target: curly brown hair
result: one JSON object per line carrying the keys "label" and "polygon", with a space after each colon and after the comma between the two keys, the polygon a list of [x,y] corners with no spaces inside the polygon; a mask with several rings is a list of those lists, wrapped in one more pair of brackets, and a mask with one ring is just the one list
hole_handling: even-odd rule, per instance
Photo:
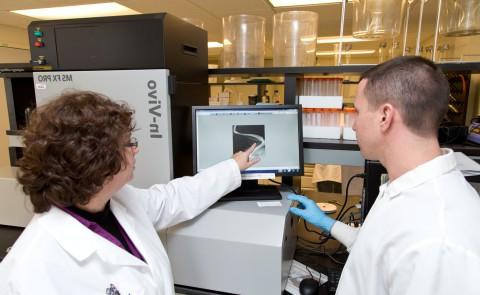
{"label": "curly brown hair", "polygon": [[18,163],[20,168],[17,178],[25,194],[29,195],[36,214],[48,211],[52,205],[65,206],[88,203],[91,197],[100,191],[106,181],[110,179],[121,170],[125,163],[124,152],[124,145],[134,129],[133,112],[127,105],[115,103],[107,97],[95,92],[75,91],[65,93],[52,101],[38,108],[33,112],[29,123],[23,135],[25,146],[23,156]]}

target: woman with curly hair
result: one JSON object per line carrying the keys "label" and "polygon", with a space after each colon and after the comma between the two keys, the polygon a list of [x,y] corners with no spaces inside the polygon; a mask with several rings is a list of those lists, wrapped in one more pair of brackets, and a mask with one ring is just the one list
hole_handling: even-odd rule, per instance
{"label": "woman with curly hair", "polygon": [[245,151],[237,153],[230,159],[213,166],[193,176],[175,179],[166,184],[155,185],[148,189],[139,189],[127,184],[132,178],[135,165],[135,156],[138,152],[138,142],[131,136],[134,126],[131,109],[95,92],[70,92],[38,108],[33,114],[24,134],[25,153],[19,162],[20,169],[18,180],[25,194],[29,195],[36,214],[0,265],[0,294],[132,294],[175,294],[170,263],[157,231],[195,217],[225,194],[238,187],[241,182],[240,171],[254,165],[257,160],[248,160],[254,146]]}

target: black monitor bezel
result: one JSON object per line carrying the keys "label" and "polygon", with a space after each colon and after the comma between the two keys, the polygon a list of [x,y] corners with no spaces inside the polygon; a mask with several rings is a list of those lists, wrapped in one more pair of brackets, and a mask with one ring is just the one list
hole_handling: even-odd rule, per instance
{"label": "black monitor bezel", "polygon": [[298,148],[299,154],[299,170],[294,172],[276,172],[275,175],[278,176],[303,176],[304,172],[303,138],[302,108],[302,106],[298,104],[293,105],[233,105],[211,106],[192,106],[192,130],[193,172],[194,174],[198,173],[197,168],[197,146],[196,139],[197,141],[196,118],[196,112],[203,110],[270,110],[268,109],[275,110],[283,109],[288,110],[297,110],[298,116],[298,134],[299,138],[298,142],[299,144]]}

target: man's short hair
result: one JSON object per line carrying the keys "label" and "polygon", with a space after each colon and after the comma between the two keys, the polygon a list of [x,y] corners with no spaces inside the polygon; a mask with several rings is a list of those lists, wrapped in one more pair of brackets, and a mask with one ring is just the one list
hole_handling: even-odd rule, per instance
{"label": "man's short hair", "polygon": [[401,116],[406,126],[413,132],[420,135],[430,135],[438,133],[438,128],[447,111],[449,96],[449,85],[445,76],[439,68],[431,61],[421,57],[415,56],[398,57],[376,66],[363,74],[360,80],[366,79],[367,81],[364,90],[364,94],[372,108],[377,108],[384,103],[390,103],[400,110]]}

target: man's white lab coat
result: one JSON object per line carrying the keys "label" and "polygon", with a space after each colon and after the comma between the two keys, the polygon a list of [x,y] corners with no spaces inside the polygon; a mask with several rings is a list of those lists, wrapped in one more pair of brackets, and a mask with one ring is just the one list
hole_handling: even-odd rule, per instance
{"label": "man's white lab coat", "polygon": [[355,238],[356,231],[347,239],[348,226],[336,221],[332,229],[332,235],[344,243],[351,251],[343,270],[336,294],[381,295],[443,295],[456,294],[469,295],[480,294],[478,283],[480,279],[480,235],[478,230],[479,224],[480,200],[479,196],[456,167],[455,154],[449,149],[444,149],[442,155],[413,169],[391,182],[380,187],[380,192],[363,225]]}

